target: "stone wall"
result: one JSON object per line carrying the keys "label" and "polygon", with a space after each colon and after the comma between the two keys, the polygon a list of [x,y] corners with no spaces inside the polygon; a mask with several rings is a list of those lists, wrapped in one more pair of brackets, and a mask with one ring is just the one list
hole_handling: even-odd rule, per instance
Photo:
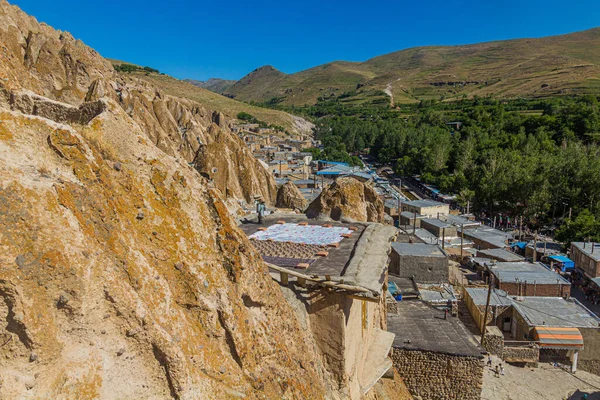
{"label": "stone wall", "polygon": [[406,350],[393,347],[392,358],[395,367],[408,387],[413,396],[419,396],[423,399],[447,399],[476,400],[480,399],[483,381],[483,373],[484,363],[483,358],[455,356],[451,355],[426,351]]}
{"label": "stone wall", "polygon": [[581,370],[589,372],[598,375],[600,375],[600,360],[579,360],[578,363],[578,370]]}
{"label": "stone wall", "polygon": [[539,357],[540,353],[538,345],[533,344],[529,346],[520,346],[516,347],[506,346],[504,347],[502,355],[502,359],[507,362],[518,362],[533,363],[537,364]]}
{"label": "stone wall", "polygon": [[504,345],[504,338],[501,331],[497,327],[493,326],[487,326],[485,338],[482,345],[488,352],[495,355],[502,356]]}

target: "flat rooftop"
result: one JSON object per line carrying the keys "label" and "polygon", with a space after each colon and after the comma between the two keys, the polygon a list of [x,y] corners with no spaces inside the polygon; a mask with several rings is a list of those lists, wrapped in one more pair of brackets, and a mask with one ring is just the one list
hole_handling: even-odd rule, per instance
{"label": "flat rooftop", "polygon": [[[358,228],[349,238],[343,238],[339,243],[339,247],[326,247],[318,249],[316,247],[314,253],[321,250],[327,251],[330,254],[326,257],[311,256],[312,262],[309,268],[304,270],[300,271],[309,275],[314,274],[321,275],[344,276],[345,272],[345,267],[351,258],[354,247],[366,226],[358,223],[351,226]],[[255,223],[240,224],[240,228],[249,236],[259,232],[259,228],[268,228],[272,226],[278,227],[277,221],[284,221],[288,224],[297,224],[305,221],[310,226],[321,226],[325,224],[323,221],[311,220],[302,215],[287,215],[283,216],[275,214],[275,215],[264,218],[262,225]],[[291,251],[292,247],[284,242],[273,240],[275,242],[279,242],[281,250],[277,252],[281,255],[281,263],[268,257],[266,261],[273,264],[294,269],[291,265],[286,265],[285,259],[295,258]],[[345,224],[333,222],[327,222],[334,227],[338,227],[349,228],[350,224]],[[266,255],[261,252],[264,259]]]}
{"label": "flat rooftop", "polygon": [[[513,303],[512,297],[509,296],[506,291],[498,289],[493,289],[490,298],[490,306],[511,306]],[[485,306],[487,299],[488,289],[483,287],[479,288],[471,287],[465,289],[473,301],[474,304],[480,306]]]}
{"label": "flat rooftop", "polygon": [[438,303],[447,304],[448,301],[456,301],[456,299],[452,285],[445,283],[441,283],[439,284],[417,284],[419,292],[420,298],[424,301],[431,303]]}
{"label": "flat rooftop", "polygon": [[[495,306],[515,306],[521,315],[530,326],[572,327],[595,328],[599,326],[600,319],[592,312],[585,307],[578,301],[572,298],[567,300],[561,297],[539,297],[529,296],[521,297],[522,300],[516,300],[516,296],[509,296],[504,290],[494,289],[490,299],[490,305]],[[488,292],[487,288],[466,288],[467,292],[475,304],[481,306],[485,306]]]}
{"label": "flat rooftop", "polygon": [[515,262],[524,261],[525,259],[521,256],[513,252],[499,248],[494,249],[482,250],[478,251],[479,256],[485,258],[493,258],[497,257],[507,262]]}
{"label": "flat rooftop", "polygon": [[447,228],[452,227],[452,225],[439,219],[435,218],[425,218],[420,221],[423,223],[425,223],[438,228]]}
{"label": "flat rooftop", "polygon": [[444,320],[444,312],[437,309],[419,300],[398,301],[398,314],[389,313],[387,318],[388,330],[396,335],[393,343],[393,347],[407,350],[428,351],[458,356],[483,358],[484,350],[458,318],[449,316]]}
{"label": "flat rooftop", "polygon": [[[531,241],[527,244],[527,248],[533,249],[535,245],[537,252],[545,253],[547,255],[554,255],[563,254],[563,244],[556,242],[546,242],[539,240],[537,242]],[[600,254],[600,250],[598,253]]]}
{"label": "flat rooftop", "polygon": [[[308,275],[324,277],[328,275],[334,279],[344,277],[345,283],[365,287],[376,293],[381,291],[387,268],[391,242],[397,232],[396,228],[388,225],[367,223],[346,224],[337,222],[327,222],[310,219],[300,214],[275,214],[265,217],[262,225],[252,222],[241,223],[240,228],[250,237],[254,235],[252,242],[266,262]],[[308,264],[307,268],[297,269],[299,262]],[[337,247],[331,247],[320,243],[337,243]],[[319,251],[327,252],[327,256],[316,256]],[[348,238],[340,236],[351,233]],[[332,225],[330,228],[323,225]],[[356,229],[352,232],[349,228]]]}
{"label": "flat rooftop", "polygon": [[501,282],[517,282],[515,281],[541,284],[555,284],[570,285],[570,282],[558,274],[548,269],[539,263],[519,262],[499,262],[489,267],[490,272],[496,276]]}
{"label": "flat rooftop", "polygon": [[427,207],[431,207],[448,206],[447,204],[439,202],[432,200],[422,199],[424,200],[417,200],[405,202],[402,204],[406,204],[415,207],[422,207],[420,208]]}
{"label": "flat rooftop", "polygon": [[448,214],[443,217],[447,222],[452,224],[456,226],[478,226],[482,225],[479,222],[467,219],[467,218],[461,216],[449,214]]}
{"label": "flat rooftop", "polygon": [[465,236],[482,241],[489,243],[497,247],[502,248],[508,246],[507,241],[513,238],[511,234],[507,233],[491,228],[483,228],[468,229],[464,229],[464,236]]}
{"label": "flat rooftop", "polygon": [[515,306],[523,317],[527,322],[529,326],[575,327],[588,328],[598,328],[600,320],[598,317],[574,299],[567,300],[561,297],[526,297],[521,301],[514,301]]}
{"label": "flat rooftop", "polygon": [[[577,248],[589,257],[597,261],[600,261],[600,243],[596,243],[592,244],[592,242],[586,242],[588,243],[580,242],[572,242],[572,246],[573,246]],[[592,247],[594,251],[592,253]]]}
{"label": "flat rooftop", "polygon": [[416,217],[417,219],[421,219],[426,218],[425,216],[418,214],[412,213],[407,211],[403,211],[400,215],[406,218],[414,219]]}
{"label": "flat rooftop", "polygon": [[435,257],[440,257],[445,258],[446,254],[442,250],[437,244],[413,243],[401,243],[393,242],[392,245],[392,249],[398,254],[404,256],[412,256]]}

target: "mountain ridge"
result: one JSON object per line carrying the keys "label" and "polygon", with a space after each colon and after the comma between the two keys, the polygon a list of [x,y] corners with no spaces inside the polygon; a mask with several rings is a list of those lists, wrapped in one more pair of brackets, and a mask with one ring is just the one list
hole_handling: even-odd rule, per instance
{"label": "mountain ridge", "polygon": [[396,102],[414,102],[426,99],[459,99],[464,96],[533,97],[596,93],[600,91],[600,27],[583,31],[547,37],[515,39],[446,46],[433,45],[408,48],[374,57],[361,62],[334,61],[290,74],[286,74],[269,65],[257,68],[220,93],[229,97],[246,102],[278,102],[289,105],[314,104],[319,97],[337,96],[343,93],[360,90],[360,92],[389,90]]}

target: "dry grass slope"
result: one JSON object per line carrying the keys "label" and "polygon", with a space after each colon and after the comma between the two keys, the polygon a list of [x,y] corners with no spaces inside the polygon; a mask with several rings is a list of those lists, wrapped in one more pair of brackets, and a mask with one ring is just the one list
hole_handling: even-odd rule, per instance
{"label": "dry grass slope", "polygon": [[234,85],[229,91],[239,100],[267,101],[274,97],[283,97],[283,103],[297,105],[314,103],[318,97],[358,89],[365,91],[382,90],[391,87],[396,102],[414,101],[432,98],[456,99],[463,96],[532,97],[595,93],[600,92],[600,28],[565,35],[534,39],[522,39],[455,46],[434,46],[413,48],[379,56],[362,63],[336,61],[293,74],[273,73],[271,67],[254,71]]}

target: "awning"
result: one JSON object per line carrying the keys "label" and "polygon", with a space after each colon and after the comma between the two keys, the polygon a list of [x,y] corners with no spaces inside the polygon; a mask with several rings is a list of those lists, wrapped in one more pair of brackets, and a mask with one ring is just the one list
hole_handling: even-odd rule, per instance
{"label": "awning", "polygon": [[563,328],[539,326],[534,328],[534,338],[539,344],[540,348],[557,349],[582,349],[584,345],[582,336],[580,332],[577,328]]}

